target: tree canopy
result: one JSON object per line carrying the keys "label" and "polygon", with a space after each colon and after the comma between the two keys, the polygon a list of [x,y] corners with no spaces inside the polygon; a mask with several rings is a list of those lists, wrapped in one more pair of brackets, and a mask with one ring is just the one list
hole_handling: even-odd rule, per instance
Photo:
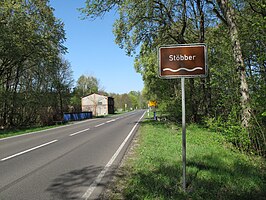
{"label": "tree canopy", "polygon": [[118,45],[125,50],[128,55],[135,55],[135,70],[142,74],[145,86],[144,91],[148,99],[156,99],[159,103],[159,108],[168,113],[176,119],[181,116],[180,102],[181,97],[179,80],[162,80],[158,78],[158,70],[157,51],[159,46],[173,44],[200,43],[206,43],[208,47],[209,67],[209,76],[205,79],[190,79],[186,89],[188,120],[196,122],[205,122],[210,127],[221,127],[229,140],[240,148],[254,150],[265,155],[266,150],[265,141],[266,120],[263,114],[266,110],[265,103],[265,79],[266,63],[265,55],[266,49],[265,18],[266,8],[265,1],[245,0],[173,0],[169,1],[161,0],[150,0],[146,1],[134,0],[121,1],[113,0],[87,0],[86,5],[81,11],[88,17],[93,18],[101,17],[106,13],[113,9],[118,13],[118,17],[114,23],[114,34]]}
{"label": "tree canopy", "polygon": [[0,105],[0,125],[5,128],[24,126],[28,126],[34,124],[47,124],[59,117],[56,113],[62,113],[64,108],[67,107],[68,96],[72,85],[72,73],[70,63],[63,59],[62,55],[67,51],[63,44],[65,40],[65,33],[62,22],[56,19],[53,14],[53,10],[49,5],[49,1],[45,0],[31,0],[27,1],[19,0],[2,0],[0,4],[1,9],[0,14]]}

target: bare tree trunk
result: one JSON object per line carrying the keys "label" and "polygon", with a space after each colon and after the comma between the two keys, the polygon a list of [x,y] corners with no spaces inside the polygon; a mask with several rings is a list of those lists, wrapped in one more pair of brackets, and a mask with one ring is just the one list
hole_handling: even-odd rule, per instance
{"label": "bare tree trunk", "polygon": [[244,61],[240,44],[238,31],[236,23],[235,14],[234,10],[230,4],[231,4],[231,2],[227,0],[217,0],[218,3],[225,17],[226,22],[229,28],[230,36],[232,43],[233,52],[235,60],[238,66],[238,69],[240,77],[240,87],[241,99],[240,101],[242,109],[241,117],[242,122],[241,122],[243,127],[248,127],[251,116],[249,100],[249,90],[247,81],[246,76],[246,71],[244,63]]}

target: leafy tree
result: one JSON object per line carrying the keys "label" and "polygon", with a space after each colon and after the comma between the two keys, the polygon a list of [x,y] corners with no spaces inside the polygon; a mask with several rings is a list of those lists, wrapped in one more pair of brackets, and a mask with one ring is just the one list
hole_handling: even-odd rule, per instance
{"label": "leafy tree", "polygon": [[92,76],[81,75],[78,80],[77,79],[76,85],[72,93],[71,101],[70,105],[72,106],[72,111],[79,112],[81,111],[81,98],[87,95],[89,95],[93,93],[100,93],[99,86],[99,81],[96,77]]}
{"label": "leafy tree", "polygon": [[57,104],[56,107],[58,106],[59,107],[58,112],[59,116],[63,116],[63,112],[67,110],[68,110],[68,106],[70,103],[70,88],[74,87],[73,86],[73,77],[70,63],[62,58],[61,58],[57,64],[56,65],[55,64],[56,68],[54,68],[53,78],[52,78],[55,91],[57,94],[57,99],[59,99],[55,102],[59,102],[59,106]]}
{"label": "leafy tree", "polygon": [[114,98],[115,106],[115,111],[122,110],[126,111],[125,110],[145,108],[147,102],[141,93],[142,92],[132,91],[127,94],[128,93],[120,94],[110,93],[109,96],[111,96]]}
{"label": "leafy tree", "polygon": [[132,105],[132,109],[138,109],[142,107],[141,104],[142,104],[141,100],[142,101],[141,97],[141,93],[140,92],[132,91],[128,93],[128,95],[130,99]]}
{"label": "leafy tree", "polygon": [[245,60],[246,69],[248,80],[250,87],[251,104],[252,108],[251,117],[251,125],[249,129],[250,134],[249,135],[254,149],[258,152],[266,152],[266,134],[266,119],[263,115],[263,113],[266,109],[265,101],[266,97],[266,50],[266,39],[265,35],[266,25],[265,17],[266,11],[266,1],[259,1],[249,0],[244,2],[242,12],[239,12],[239,17],[238,17],[240,32],[240,37],[243,49],[243,53]]}
{"label": "leafy tree", "polygon": [[83,96],[93,93],[97,93],[99,89],[99,80],[96,78],[92,76],[81,75],[78,80],[77,83],[76,89],[80,92],[78,93],[81,94]]}
{"label": "leafy tree", "polygon": [[[49,1],[45,0],[28,0],[30,1],[15,0],[11,1],[7,0],[2,0],[0,4],[1,9],[0,14],[0,105],[0,122],[1,126],[8,128],[40,124],[46,124],[53,120],[53,117],[59,105],[62,113],[63,103],[63,93],[69,90],[70,84],[67,83],[71,77],[71,73],[68,73],[67,78],[64,74],[63,69],[64,62],[59,55],[65,52],[66,48],[62,45],[65,38],[65,34],[62,23],[54,17],[52,8],[48,5]],[[67,66],[64,70],[68,70],[71,66]],[[57,94],[62,97],[57,98]]]}
{"label": "leafy tree", "polygon": [[249,93],[249,89],[247,80],[246,75],[246,69],[245,67],[243,54],[240,42],[238,24],[237,24],[235,8],[230,0],[216,0],[216,2],[211,0],[207,0],[207,2],[212,4],[213,5],[213,9],[217,15],[217,16],[229,29],[229,35],[231,39],[232,48],[237,70],[239,72],[240,86],[241,99],[240,99],[242,110],[242,114],[241,119],[243,128],[244,127],[248,127],[251,116],[250,100]]}
{"label": "leafy tree", "polygon": [[[210,119],[216,119],[218,123],[230,137],[229,141],[234,143],[238,147],[246,150],[247,148],[254,149],[258,152],[265,152],[265,134],[261,134],[265,128],[265,119],[263,115],[265,111],[265,106],[262,102],[265,98],[265,46],[265,1],[245,0],[174,0],[170,1],[158,0],[140,1],[136,0],[122,1],[105,1],[94,0],[86,2],[86,7],[81,11],[92,18],[102,16],[112,9],[116,9],[119,15],[114,25],[114,33],[116,37],[116,42],[120,47],[125,49],[128,55],[133,55],[136,49],[140,49],[135,59],[135,70],[142,74],[145,86],[144,91],[147,99],[158,100],[160,108],[176,117],[180,115],[181,97],[178,80],[159,80],[157,74],[157,47],[163,44],[190,43],[206,42],[208,46],[209,62],[209,76],[205,79],[190,79],[186,91],[188,116],[191,121],[200,121],[205,115]],[[261,130],[251,130],[254,126],[262,127]]]}

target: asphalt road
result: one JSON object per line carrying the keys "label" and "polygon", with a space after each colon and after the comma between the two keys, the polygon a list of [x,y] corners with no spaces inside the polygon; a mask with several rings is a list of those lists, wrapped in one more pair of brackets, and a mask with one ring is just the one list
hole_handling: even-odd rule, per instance
{"label": "asphalt road", "polygon": [[96,199],[108,181],[111,176],[113,171],[117,166],[121,160],[130,142],[138,127],[138,123],[144,115],[144,111],[136,111],[129,113],[106,118],[92,119],[46,131],[0,140],[0,200],[52,200],[59,199],[63,200],[74,199]]}

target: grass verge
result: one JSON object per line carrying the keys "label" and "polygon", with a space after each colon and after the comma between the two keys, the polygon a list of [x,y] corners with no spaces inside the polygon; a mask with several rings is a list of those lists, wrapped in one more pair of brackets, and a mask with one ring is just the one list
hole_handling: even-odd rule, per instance
{"label": "grass verge", "polygon": [[[30,128],[19,129],[3,130],[0,129],[0,139],[14,136],[26,134],[28,133],[41,131],[57,127],[65,125],[65,123],[60,123],[62,124],[58,124],[49,126],[36,127]],[[117,113],[103,116],[98,116],[94,118],[101,118],[108,117],[120,114],[127,113],[125,112],[119,112],[121,113],[115,112]],[[71,122],[67,122],[67,123],[71,123],[72,121]]]}
{"label": "grass verge", "polygon": [[57,127],[62,126],[64,125],[54,125],[52,126],[37,127],[33,128],[20,129],[6,130],[0,130],[0,139],[3,138],[5,138],[19,135],[35,132],[41,131]]}
{"label": "grass verge", "polygon": [[129,151],[129,156],[125,159],[124,163],[118,171],[114,180],[108,187],[107,191],[103,194],[102,199],[125,199],[144,200],[154,199],[158,200],[183,199],[222,199],[226,200],[231,199],[265,199],[266,193],[266,179],[265,172],[266,168],[265,159],[258,157],[251,157],[234,150],[227,145],[224,140],[219,134],[202,129],[195,125],[188,126],[187,131],[187,193],[183,192],[182,187],[182,169],[181,128],[176,130],[177,127],[169,123],[145,120],[142,124],[133,149]]}

